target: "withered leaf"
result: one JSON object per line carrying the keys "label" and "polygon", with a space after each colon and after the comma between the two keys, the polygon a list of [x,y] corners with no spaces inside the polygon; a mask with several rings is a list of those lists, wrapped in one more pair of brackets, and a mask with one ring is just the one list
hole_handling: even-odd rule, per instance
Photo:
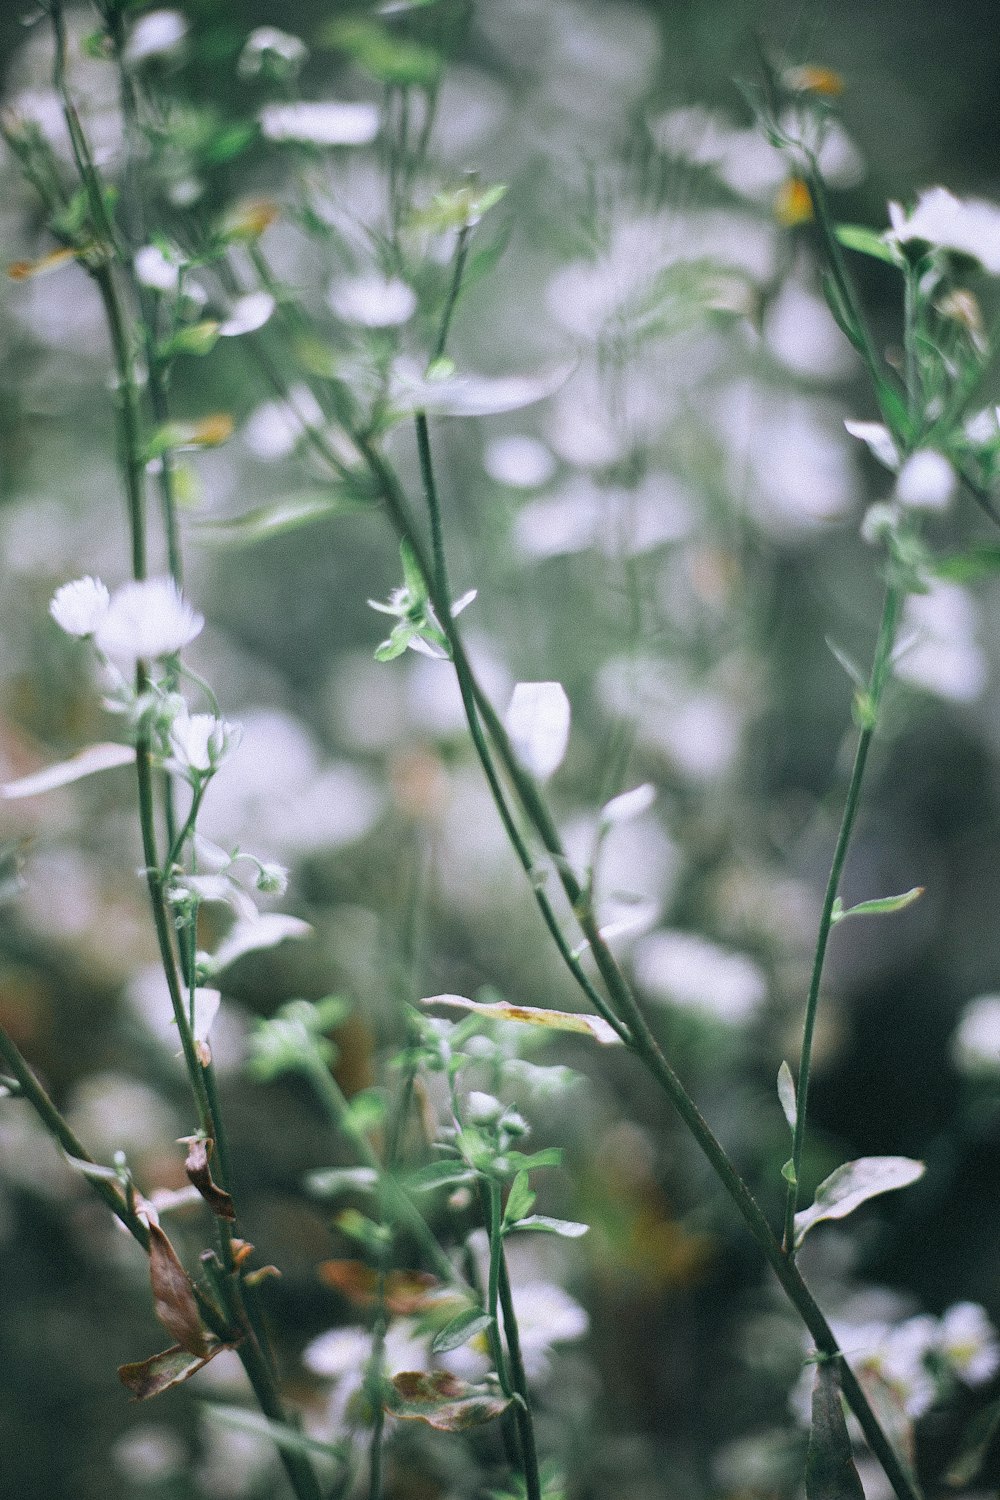
{"label": "withered leaf", "polygon": [[200,1358],[207,1357],[209,1348],[191,1283],[168,1237],[157,1223],[151,1221],[148,1226],[150,1239],[149,1252],[151,1282],[156,1316],[182,1349]]}
{"label": "withered leaf", "polygon": [[147,1399],[185,1381],[202,1368],[221,1350],[232,1346],[221,1341],[206,1345],[207,1351],[203,1356],[194,1355],[178,1344],[141,1362],[123,1364],[118,1371],[118,1376],[135,1401]]}
{"label": "withered leaf", "polygon": [[[379,1276],[377,1271],[362,1262],[353,1260],[328,1260],[318,1265],[318,1273],[324,1284],[338,1291],[356,1306],[367,1309],[377,1306],[379,1299]],[[387,1312],[397,1316],[410,1316],[426,1307],[430,1292],[439,1286],[438,1279],[429,1273],[399,1269],[389,1271],[385,1276],[384,1299]]]}
{"label": "withered leaf", "polygon": [[228,1221],[236,1220],[236,1212],[231,1195],[212,1180],[209,1163],[215,1144],[210,1138],[196,1138],[191,1140],[189,1152],[185,1162],[185,1169],[189,1180],[217,1216]]}
{"label": "withered leaf", "polygon": [[401,1372],[386,1385],[385,1409],[397,1418],[422,1421],[439,1430],[456,1432],[491,1421],[502,1415],[512,1404],[511,1398],[505,1396],[496,1384],[472,1385],[459,1380],[447,1371],[430,1372]]}
{"label": "withered leaf", "polygon": [[834,1360],[824,1359],[818,1364],[812,1398],[812,1417],[806,1465],[805,1484],[807,1500],[864,1500],[864,1492],[854,1462],[851,1442],[842,1405],[838,1367]]}

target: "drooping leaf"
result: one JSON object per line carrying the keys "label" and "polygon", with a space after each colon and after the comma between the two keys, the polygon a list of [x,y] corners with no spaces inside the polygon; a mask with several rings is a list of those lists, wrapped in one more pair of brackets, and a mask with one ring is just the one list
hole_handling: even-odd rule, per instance
{"label": "drooping leaf", "polygon": [[821,1221],[846,1217],[870,1198],[911,1185],[921,1177],[926,1169],[924,1163],[914,1159],[896,1156],[880,1156],[863,1158],[843,1164],[822,1182],[818,1188],[812,1206],[795,1215],[795,1242],[798,1247],[810,1229]]}
{"label": "drooping leaf", "polygon": [[833,923],[838,923],[850,917],[891,914],[905,909],[918,900],[924,893],[925,887],[915,887],[900,895],[883,898],[877,898],[860,903],[846,909],[836,904],[832,916]]}
{"label": "drooping leaf", "polygon": [[0,787],[0,797],[6,800],[20,799],[50,791],[101,771],[134,763],[136,750],[130,746],[108,742],[89,746],[66,760]]}
{"label": "drooping leaf", "polygon": [[205,546],[228,549],[252,545],[314,524],[369,509],[372,502],[359,490],[350,489],[345,486],[316,494],[292,495],[233,517],[199,523],[191,528],[194,539]]}
{"label": "drooping leaf", "polygon": [[217,1217],[230,1221],[236,1220],[236,1212],[232,1197],[212,1179],[209,1160],[214,1148],[214,1140],[196,1137],[192,1139],[185,1163],[185,1170],[189,1180]]}
{"label": "drooping leaf", "polygon": [[817,1364],[812,1399],[812,1416],[806,1464],[805,1485],[807,1500],[864,1500],[864,1492],[853,1458],[852,1446],[841,1400],[839,1373],[836,1361],[824,1358]]}
{"label": "drooping leaf", "polygon": [[564,1220],[546,1215],[532,1214],[521,1219],[516,1223],[508,1226],[508,1232],[530,1231],[551,1234],[566,1238],[579,1238],[588,1232],[590,1226],[582,1222]]}
{"label": "drooping leaf", "polygon": [[472,1307],[463,1311],[444,1325],[432,1341],[431,1350],[434,1354],[446,1353],[462,1346],[491,1326],[492,1318],[480,1308]]}
{"label": "drooping leaf", "polygon": [[560,389],[570,375],[572,367],[565,365],[537,376],[490,377],[458,373],[444,373],[436,377],[401,359],[394,368],[390,384],[389,400],[392,411],[398,419],[420,412],[435,416],[484,416],[522,409],[545,399]]}
{"label": "drooping leaf", "polygon": [[467,1011],[490,1019],[519,1022],[551,1029],[590,1035],[603,1045],[617,1044],[621,1040],[610,1024],[601,1018],[582,1013],[573,1013],[512,1004],[505,1002],[477,1002],[458,995],[444,994],[423,998],[420,1003],[427,1006],[438,1005]]}
{"label": "drooping leaf", "polygon": [[[326,1260],[318,1266],[318,1274],[325,1285],[337,1291],[356,1306],[366,1309],[376,1307],[379,1302],[379,1273],[373,1268],[356,1260]],[[411,1316],[425,1307],[431,1292],[437,1289],[440,1283],[437,1278],[426,1272],[394,1269],[387,1272],[384,1279],[384,1301],[387,1311],[396,1316]]]}
{"label": "drooping leaf", "polygon": [[516,684],[505,718],[505,726],[518,760],[535,776],[543,780],[551,776],[562,762],[567,748],[570,726],[570,703],[560,682],[544,682],[520,682]]}
{"label": "drooping leaf", "polygon": [[835,227],[835,233],[839,242],[847,248],[882,261],[898,268],[903,263],[901,254],[895,247],[887,243],[881,234],[865,226],[849,224],[840,224]]}
{"label": "drooping leaf", "polygon": [[783,1061],[780,1067],[777,1079],[777,1090],[779,1101],[789,1127],[794,1131],[797,1117],[797,1104],[795,1084],[792,1073],[787,1061]]}
{"label": "drooping leaf", "polygon": [[148,1399],[187,1380],[201,1369],[222,1350],[233,1346],[227,1343],[211,1341],[204,1355],[196,1356],[178,1344],[141,1362],[124,1364],[117,1369],[120,1380],[136,1401]]}
{"label": "drooping leaf", "polygon": [[492,1421],[503,1414],[511,1406],[511,1398],[504,1396],[497,1385],[484,1383],[479,1385],[464,1383],[446,1371],[432,1372],[403,1372],[395,1376],[388,1386],[384,1404],[388,1412],[401,1419],[420,1420],[439,1430],[457,1432]]}
{"label": "drooping leaf", "polygon": [[149,1235],[149,1263],[155,1315],[186,1353],[201,1359],[207,1358],[210,1346],[202,1322],[190,1279],[184,1269],[168,1237],[156,1222],[151,1220],[148,1225]]}

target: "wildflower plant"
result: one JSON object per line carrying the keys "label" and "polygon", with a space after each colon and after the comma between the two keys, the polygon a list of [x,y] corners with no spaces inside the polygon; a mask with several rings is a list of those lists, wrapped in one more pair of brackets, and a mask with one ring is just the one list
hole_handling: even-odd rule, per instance
{"label": "wildflower plant", "polygon": [[[401,4],[325,22],[317,41],[383,100],[298,97],[310,58],[305,41],[268,24],[244,37],[232,70],[257,103],[232,125],[171,95],[168,79],[189,38],[184,15],[98,0],[84,50],[113,79],[124,149],[106,156],[77,100],[68,13],[54,0],[44,8],[62,147],[16,111],[3,116],[4,141],[37,198],[52,248],[13,269],[17,282],[81,267],[101,308],[113,362],[117,449],[127,528],[115,588],[88,574],[57,586],[48,613],[90,670],[119,735],[4,785],[10,804],[126,764],[133,768],[141,869],[188,1090],[181,1198],[202,1207],[201,1229],[169,1235],[161,1222],[180,1205],[144,1180],[123,1149],[101,1163],[58,1108],[7,1031],[0,1031],[5,1110],[24,1102],[147,1256],[152,1305],[172,1344],[118,1372],[134,1400],[158,1398],[227,1353],[240,1361],[258,1410],[216,1401],[213,1420],[267,1437],[299,1499],[388,1491],[387,1465],[409,1426],[465,1436],[477,1466],[454,1494],[566,1495],[566,1441],[546,1452],[555,1405],[544,1396],[549,1345],[582,1338],[588,1314],[564,1288],[517,1270],[530,1243],[585,1241],[589,1224],[564,1208],[565,1147],[545,1143],[545,1114],[579,1088],[556,1044],[597,1075],[644,1080],[665,1099],[743,1223],[811,1344],[807,1495],[861,1494],[845,1403],[898,1500],[921,1495],[911,1424],[935,1405],[994,1379],[997,1336],[974,1302],[859,1328],[825,1310],[799,1262],[806,1237],[883,1194],[919,1183],[926,1166],[908,1155],[868,1155],[814,1172],[810,1097],[828,943],[835,927],[888,920],[920,900],[922,887],[845,904],[840,888],[888,691],[927,646],[929,604],[951,585],[995,567],[995,548],[964,545],[958,513],[967,496],[994,523],[998,423],[981,396],[990,348],[967,271],[996,272],[997,209],[934,189],[875,229],[837,222],[827,176],[853,171],[853,150],[833,115],[839,79],[824,68],[772,69],[749,93],[758,119],[748,178],[745,133],[689,112],[652,123],[651,144],[744,201],[746,240],[720,252],[712,212],[685,225],[682,250],[671,222],[631,204],[549,279],[549,303],[569,342],[527,374],[478,375],[451,353],[465,295],[494,268],[504,244],[490,225],[507,206],[504,186],[442,170],[433,150],[448,56],[472,21],[462,6]],[[523,1000],[487,984],[427,995],[412,963],[384,1028],[392,1043],[386,1074],[349,1089],[341,1081],[360,1007],[352,995],[270,1002],[249,1036],[247,1070],[259,1086],[306,1090],[329,1129],[329,1162],[304,1179],[338,1252],[315,1267],[348,1319],[309,1340],[301,1364],[332,1389],[321,1412],[282,1393],[269,1325],[271,1267],[243,1236],[243,1194],[218,1087],[214,1033],[236,964],[311,933],[305,918],[258,907],[295,879],[270,849],[246,850],[207,820],[240,748],[240,730],[190,661],[209,631],[185,579],[185,531],[208,547],[262,543],[351,513],[384,530],[403,580],[371,607],[395,622],[371,654],[383,673],[400,672],[410,651],[452,688],[485,786],[552,954]],[[693,480],[718,493],[722,468],[681,481],[666,468],[660,408],[649,377],[664,352],[723,346],[710,332],[757,320],[784,292],[765,227],[761,266],[752,263],[762,193],[789,234],[814,233],[826,306],[868,373],[874,410],[845,429],[884,469],[883,493],[860,527],[886,589],[869,668],[832,647],[853,685],[854,755],[812,952],[796,1069],[776,1056],[773,1126],[787,1132],[786,1161],[761,1188],[685,1080],[683,1032],[654,1003],[699,1011],[709,1041],[764,1009],[775,967],[690,931],[690,916],[663,895],[674,847],[656,821],[657,789],[631,766],[666,763],[673,791],[707,827],[712,778],[732,765],[749,708],[738,700],[742,660],[719,615],[749,603],[756,541],[730,553],[711,514],[686,577],[678,554],[666,583],[683,586],[687,610],[664,604],[683,664],[665,684],[645,653],[653,613],[644,557],[698,532]],[[511,525],[523,555],[536,561],[594,553],[627,606],[601,640],[592,674],[609,745],[575,833],[562,816],[558,779],[575,775],[574,709],[585,694],[551,679],[540,647],[520,650],[532,673],[492,693],[471,622],[489,600],[451,582],[470,569],[469,547],[453,546],[438,441],[444,419],[509,419],[551,401],[550,447],[526,434],[497,437],[485,468],[497,486],[528,492]],[[259,460],[301,465],[306,489],[231,516],[181,524],[197,484],[192,462],[229,442],[237,423],[226,411],[182,416],[175,394],[191,361],[214,360],[235,339],[268,394],[243,429]],[[869,325],[851,270],[860,255],[899,277],[902,356],[887,361]],[[287,168],[281,202],[227,195],[224,169],[254,143]],[[305,247],[323,286],[303,292],[268,241],[275,227]],[[696,1263],[696,1233],[657,1222],[659,1266]],[[371,210],[363,221],[345,195],[350,152],[380,153],[358,196]],[[434,775],[412,768],[399,799],[433,822]],[[711,449],[691,412],[668,435],[679,451]],[[705,383],[731,407],[754,398],[715,365]],[[940,650],[922,668],[957,699],[963,692]],[[955,1039],[961,1054],[977,1053],[979,1005]],[[820,499],[828,515],[843,509],[836,487]],[[752,461],[779,480],[764,443]],[[484,554],[483,578],[496,592],[497,563]],[[813,431],[793,405],[788,429]]]}

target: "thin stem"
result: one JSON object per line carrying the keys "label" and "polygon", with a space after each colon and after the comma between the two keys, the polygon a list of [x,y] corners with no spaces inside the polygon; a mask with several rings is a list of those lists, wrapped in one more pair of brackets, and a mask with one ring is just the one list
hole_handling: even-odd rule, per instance
{"label": "thin stem", "polygon": [[804,1019],[796,1095],[796,1110],[790,1178],[787,1192],[783,1246],[790,1259],[795,1257],[794,1219],[798,1204],[802,1156],[805,1137],[814,1032],[828,940],[834,923],[834,910],[844,866],[858,811],[862,785],[892,651],[902,596],[898,588],[890,584],[886,593],[868,690],[864,697],[862,723],[840,826],[823,901]]}
{"label": "thin stem", "polygon": [[527,1500],[541,1500],[541,1484],[532,1410],[521,1349],[519,1332],[502,1238],[500,1244],[498,1289],[510,1364],[510,1375],[515,1397],[515,1416],[523,1455]]}

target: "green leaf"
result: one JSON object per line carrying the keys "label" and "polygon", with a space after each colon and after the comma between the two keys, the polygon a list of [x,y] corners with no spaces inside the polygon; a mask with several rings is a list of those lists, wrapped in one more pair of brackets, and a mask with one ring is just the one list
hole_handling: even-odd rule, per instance
{"label": "green leaf", "polygon": [[502,1415],[512,1405],[512,1398],[504,1396],[497,1385],[486,1383],[479,1385],[466,1384],[447,1372],[401,1372],[388,1385],[384,1404],[387,1411],[398,1418],[420,1420],[439,1430],[456,1432],[491,1421]]}
{"label": "green leaf", "polygon": [[195,540],[205,546],[227,549],[249,546],[318,523],[334,519],[371,508],[371,501],[359,490],[355,491],[345,486],[320,493],[293,495],[231,518],[200,523],[190,528]]}
{"label": "green leaf", "polygon": [[384,1094],[375,1089],[365,1089],[354,1095],[349,1102],[343,1119],[344,1128],[355,1135],[365,1135],[381,1126],[385,1121],[387,1110]]}
{"label": "green leaf", "polygon": [[458,230],[475,226],[484,215],[502,199],[507,190],[506,185],[498,184],[482,189],[477,184],[464,184],[457,188],[436,193],[429,204],[415,210],[410,220],[413,227],[438,232]]}
{"label": "green leaf", "polygon": [[522,1169],[516,1175],[508,1196],[503,1219],[504,1226],[510,1226],[530,1213],[536,1199],[536,1195],[530,1186],[528,1172]]}
{"label": "green leaf", "polygon": [[891,1156],[876,1156],[863,1158],[843,1164],[818,1186],[813,1205],[795,1215],[795,1245],[800,1246],[805,1236],[814,1225],[824,1220],[841,1219],[873,1197],[909,1186],[920,1178],[926,1169],[924,1163],[907,1157]]}
{"label": "green leaf", "polygon": [[864,1500],[864,1492],[853,1458],[853,1453],[841,1399],[839,1373],[836,1360],[824,1359],[818,1363],[812,1398],[812,1417],[806,1464],[805,1487],[807,1500]]}
{"label": "green leaf", "polygon": [[477,1002],[458,995],[442,994],[423,998],[420,1003],[427,1006],[435,1005],[465,1010],[481,1016],[497,1020],[523,1022],[535,1026],[590,1035],[607,1046],[622,1040],[607,1021],[601,1018],[582,1013],[571,1013],[535,1007],[514,1005],[506,1002]]}
{"label": "green leaf", "polygon": [[589,1231],[589,1225],[575,1221],[569,1221],[546,1215],[533,1214],[521,1219],[515,1224],[507,1226],[506,1232],[532,1231],[546,1233],[568,1238],[580,1238]]}
{"label": "green leaf", "polygon": [[828,648],[858,689],[865,690],[866,682],[861,670],[848,654],[841,649],[831,637],[825,636],[825,642]]}
{"label": "green leaf", "polygon": [[479,1308],[472,1307],[464,1311],[449,1321],[434,1338],[431,1345],[431,1353],[436,1354],[445,1353],[460,1347],[491,1326],[492,1319]]}
{"label": "green leaf", "polygon": [[789,1127],[794,1131],[797,1117],[797,1103],[795,1083],[792,1073],[787,1061],[783,1061],[778,1072],[777,1083],[777,1090],[779,1101]]}
{"label": "green leaf", "polygon": [[964,553],[949,555],[938,560],[933,564],[934,571],[939,577],[958,582],[972,582],[989,575],[1000,573],[1000,546],[985,544],[967,549]]}
{"label": "green leaf", "polygon": [[529,1171],[547,1167],[557,1167],[561,1166],[564,1154],[562,1148],[550,1147],[528,1155],[517,1151],[507,1151],[503,1153],[504,1159],[516,1167],[518,1171],[524,1170]]}
{"label": "green leaf", "polygon": [[322,1454],[329,1457],[344,1458],[345,1449],[343,1441],[333,1444],[314,1439],[288,1426],[268,1419],[258,1412],[241,1407],[212,1401],[202,1403],[202,1409],[211,1419],[233,1429],[265,1437],[283,1451]]}
{"label": "green leaf", "polygon": [[408,541],[403,540],[400,545],[400,552],[403,570],[404,583],[410,597],[411,605],[424,604],[428,601],[428,593],[424,575],[412,546]]}
{"label": "green leaf", "polygon": [[836,238],[845,247],[854,251],[877,259],[898,268],[902,265],[901,257],[894,246],[886,242],[882,235],[866,226],[847,224],[840,224],[835,227]]}
{"label": "green leaf", "polygon": [[357,18],[349,18],[328,23],[321,30],[319,40],[325,45],[347,53],[358,66],[379,82],[400,87],[417,86],[427,88],[436,83],[441,71],[442,59],[436,51],[425,45],[397,35],[375,21]]}
{"label": "green leaf", "polygon": [[430,1163],[408,1174],[406,1178],[406,1187],[412,1191],[429,1191],[445,1186],[463,1185],[474,1181],[474,1176],[465,1161],[450,1159]]}
{"label": "green leaf", "polygon": [[915,887],[897,896],[873,899],[855,905],[846,909],[835,904],[832,920],[834,925],[850,917],[891,914],[905,909],[915,903],[924,893],[925,887]]}
{"label": "green leaf", "polygon": [[786,1182],[793,1186],[797,1184],[797,1176],[793,1157],[789,1158],[782,1166],[781,1171],[781,1175]]}

